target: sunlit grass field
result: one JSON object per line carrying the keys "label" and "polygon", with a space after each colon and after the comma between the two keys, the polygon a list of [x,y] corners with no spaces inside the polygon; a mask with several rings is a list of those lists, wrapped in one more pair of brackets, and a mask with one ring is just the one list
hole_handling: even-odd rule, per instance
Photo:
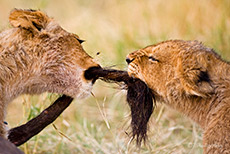
{"label": "sunlit grass field", "polygon": [[[2,30],[10,27],[8,21],[8,14],[14,8],[24,8],[39,9],[46,12],[50,16],[55,18],[64,29],[77,34],[86,41],[83,45],[84,49],[104,67],[111,67],[124,70],[128,67],[125,62],[125,58],[128,53],[139,48],[165,40],[171,39],[200,40],[207,46],[214,48],[224,59],[230,60],[230,0],[224,0],[126,0],[115,0],[111,1],[105,0],[38,0],[34,1],[28,0],[0,0],[0,27]],[[115,84],[110,84],[97,81],[93,90],[94,95],[82,100],[75,100],[70,106],[54,123],[43,130],[42,132],[20,147],[26,154],[38,154],[42,153],[53,154],[128,154],[147,154],[151,153],[155,154],[165,154],[172,153],[179,154],[186,153],[197,154],[202,153],[202,130],[193,122],[181,114],[157,102],[157,106],[151,118],[148,135],[148,142],[140,148],[136,148],[135,143],[130,141],[130,138],[127,134],[130,130],[129,126],[130,122],[130,111],[128,105],[125,100],[126,91],[122,90]],[[7,121],[10,127],[18,126],[35,116],[59,96],[55,94],[44,94],[37,96],[22,96],[12,102],[8,108]]]}

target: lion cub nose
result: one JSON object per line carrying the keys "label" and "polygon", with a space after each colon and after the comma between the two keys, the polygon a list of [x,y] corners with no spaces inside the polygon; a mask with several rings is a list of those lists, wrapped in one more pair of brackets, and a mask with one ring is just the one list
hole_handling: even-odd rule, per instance
{"label": "lion cub nose", "polygon": [[135,59],[131,59],[127,57],[126,60],[127,64],[129,64]]}

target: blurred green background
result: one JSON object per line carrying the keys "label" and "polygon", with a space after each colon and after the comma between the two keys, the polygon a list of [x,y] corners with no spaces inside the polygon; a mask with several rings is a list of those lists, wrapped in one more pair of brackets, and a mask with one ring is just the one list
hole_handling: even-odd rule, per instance
{"label": "blurred green background", "polygon": [[[103,67],[114,67],[120,69],[126,69],[125,57],[129,52],[164,40],[173,39],[196,40],[202,41],[206,46],[214,48],[225,60],[230,60],[230,0],[224,0],[126,0],[115,0],[111,1],[105,0],[25,0],[0,0],[0,26],[1,30],[9,28],[8,15],[13,8],[34,9],[39,9],[45,12],[51,17],[55,18],[62,27],[68,31],[78,34],[80,38],[87,41],[83,44],[84,49],[100,63]],[[108,154],[127,153],[187,153],[202,153],[202,132],[200,128],[190,120],[181,114],[157,102],[157,107],[152,116],[149,127],[149,140],[146,145],[138,149],[133,142],[129,142],[129,138],[126,133],[130,131],[129,125],[130,121],[130,111],[125,99],[126,92],[120,89],[117,85],[104,83],[97,80],[93,90],[95,97],[91,96],[83,100],[75,100],[71,105],[53,124],[49,126],[38,135],[25,144],[20,147],[26,154],[45,153],[83,153]],[[21,96],[9,105],[7,119],[11,128],[25,122],[36,115],[46,107],[58,97],[56,94],[43,94],[38,96]]]}

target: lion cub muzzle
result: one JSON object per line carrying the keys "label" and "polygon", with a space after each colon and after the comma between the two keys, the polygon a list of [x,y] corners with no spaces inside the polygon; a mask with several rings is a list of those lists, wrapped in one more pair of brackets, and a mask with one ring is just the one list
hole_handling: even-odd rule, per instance
{"label": "lion cub muzzle", "polygon": [[92,82],[93,85],[95,82],[99,77],[99,76],[92,73],[93,71],[97,71],[95,72],[102,70],[102,68],[98,65],[99,66],[95,66],[91,67],[84,71],[84,78],[87,80],[91,80]]}
{"label": "lion cub muzzle", "polygon": [[140,78],[138,75],[138,69],[139,71],[138,65],[137,65],[134,63],[132,62],[136,60],[137,59],[133,58],[127,56],[126,61],[128,65],[128,67],[127,71],[129,75],[130,76],[134,78]]}
{"label": "lion cub muzzle", "polygon": [[129,65],[134,59],[135,58],[132,59],[128,57],[126,59],[127,64]]}

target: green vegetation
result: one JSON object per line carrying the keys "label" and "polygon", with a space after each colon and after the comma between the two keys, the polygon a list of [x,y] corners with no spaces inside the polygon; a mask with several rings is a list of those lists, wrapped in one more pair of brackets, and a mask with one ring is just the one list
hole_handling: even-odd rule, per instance
{"label": "green vegetation", "polygon": [[[54,17],[66,30],[77,34],[86,41],[83,45],[85,50],[105,67],[110,67],[115,66],[120,69],[126,69],[125,56],[130,52],[139,48],[165,40],[170,39],[200,40],[206,45],[213,48],[227,60],[230,60],[230,1],[228,0],[164,0],[115,0],[111,1],[105,0],[39,0],[35,1],[25,0],[0,0],[0,27],[3,29],[8,27],[8,15],[11,9],[16,8],[25,8],[40,9],[46,12],[50,16]],[[67,110],[55,121],[53,125],[48,126],[44,131],[20,147],[26,154],[38,154],[42,153],[53,154],[65,153],[67,154],[78,153],[82,154],[95,153],[93,154],[141,153],[145,154],[152,153],[157,153],[161,154],[168,153],[191,153],[195,154],[202,153],[202,130],[190,120],[177,112],[158,103],[149,125],[149,142],[140,149],[136,148],[133,142],[129,143],[129,138],[126,133],[130,131],[129,125],[130,121],[129,115],[130,111],[125,99],[125,91],[119,90],[117,85],[109,84],[97,81],[93,90],[95,97],[91,96],[83,100],[75,100]],[[35,116],[57,98],[57,95],[43,94],[39,96],[21,96],[9,105],[7,119],[10,127],[16,126],[25,122]],[[96,55],[97,51],[101,54]]]}

